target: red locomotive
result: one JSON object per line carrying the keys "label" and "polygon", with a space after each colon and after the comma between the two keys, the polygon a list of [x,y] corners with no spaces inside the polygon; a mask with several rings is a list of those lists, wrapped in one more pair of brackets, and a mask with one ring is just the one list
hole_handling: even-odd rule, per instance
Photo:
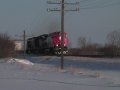
{"label": "red locomotive", "polygon": [[[36,37],[30,38],[27,40],[27,44],[26,51],[28,53],[43,53],[48,52],[54,54],[61,54],[61,32],[53,32],[53,33],[41,35]],[[68,52],[68,48],[67,50],[68,46],[68,38],[66,33],[64,31],[64,47],[63,54],[66,54]]]}

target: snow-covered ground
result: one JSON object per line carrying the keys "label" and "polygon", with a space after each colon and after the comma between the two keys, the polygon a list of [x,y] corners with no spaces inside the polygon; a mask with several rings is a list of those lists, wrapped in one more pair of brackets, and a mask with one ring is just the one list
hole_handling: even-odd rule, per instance
{"label": "snow-covered ground", "polygon": [[118,58],[92,58],[80,57],[66,56],[64,59],[64,70],[61,70],[60,67],[60,57],[52,56],[29,56],[25,58],[27,59],[18,59],[14,58],[0,59],[0,90],[120,90],[120,59]]}

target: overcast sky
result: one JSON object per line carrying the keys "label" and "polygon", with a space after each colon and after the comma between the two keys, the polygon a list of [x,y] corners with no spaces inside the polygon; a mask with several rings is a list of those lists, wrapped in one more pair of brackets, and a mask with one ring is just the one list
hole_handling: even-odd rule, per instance
{"label": "overcast sky", "polygon": [[[66,0],[64,1],[70,2],[74,2],[79,1],[80,3],[80,5],[74,6],[69,5],[65,5],[65,8],[68,9],[73,9],[77,7],[81,8],[79,12],[65,12],[65,32],[69,33],[68,34],[69,39],[72,46],[72,47],[76,47],[78,44],[78,39],[80,36],[84,36],[85,37],[93,42],[101,43],[101,44],[105,42],[106,38],[106,35],[110,32],[114,30],[120,30],[120,0]],[[48,0],[0,0],[0,32],[7,33],[11,35],[13,37],[16,35],[20,36],[23,34],[23,30],[25,30],[27,31],[27,35],[31,36],[32,35],[40,35],[42,34],[60,30],[60,20],[61,16],[60,12],[47,12],[47,8],[52,8],[56,7],[60,8],[60,5],[55,5],[47,4],[46,1]],[[58,1],[56,0],[50,0],[53,1]]]}

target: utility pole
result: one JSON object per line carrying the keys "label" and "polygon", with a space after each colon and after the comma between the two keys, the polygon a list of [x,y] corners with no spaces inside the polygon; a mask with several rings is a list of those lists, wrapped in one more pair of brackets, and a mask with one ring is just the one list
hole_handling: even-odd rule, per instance
{"label": "utility pole", "polygon": [[26,47],[25,48],[26,44],[26,31],[24,29],[23,33],[23,37],[24,45],[24,57],[25,59],[26,49],[25,51]]}
{"label": "utility pole", "polygon": [[61,69],[65,68],[64,67],[64,57],[63,53],[64,43],[64,0],[62,0],[61,7]]}
{"label": "utility pole", "polygon": [[64,56],[63,52],[64,48],[64,12],[67,11],[79,11],[79,8],[71,9],[66,10],[68,9],[65,10],[64,4],[65,6],[65,4],[68,5],[78,5],[79,3],[80,2],[70,3],[65,2],[65,0],[61,0],[60,2],[58,1],[52,2],[54,1],[47,1],[48,4],[61,4],[61,9],[56,8],[50,9],[50,8],[46,10],[49,11],[61,11],[61,69],[64,69]]}
{"label": "utility pole", "polygon": [[28,35],[30,36],[26,35],[26,31],[24,30],[23,29],[23,34],[21,35],[15,35],[15,37],[19,37],[23,39],[18,39],[14,41],[19,41],[23,42],[23,58],[25,58],[26,54],[26,38],[34,36],[35,35]]}
{"label": "utility pole", "polygon": [[26,35],[26,31],[24,29],[23,34],[23,43],[24,55],[24,59],[26,55],[26,38],[28,37],[35,36],[33,35],[30,36]]}

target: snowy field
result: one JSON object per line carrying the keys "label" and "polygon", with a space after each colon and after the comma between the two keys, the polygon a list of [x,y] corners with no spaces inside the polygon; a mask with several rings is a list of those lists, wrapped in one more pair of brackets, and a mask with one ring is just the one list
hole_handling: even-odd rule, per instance
{"label": "snowy field", "polygon": [[60,67],[60,57],[52,56],[27,56],[26,59],[18,59],[14,58],[0,59],[0,90],[120,90],[120,58],[96,58],[78,57],[66,56],[64,59],[64,70],[61,70]]}

